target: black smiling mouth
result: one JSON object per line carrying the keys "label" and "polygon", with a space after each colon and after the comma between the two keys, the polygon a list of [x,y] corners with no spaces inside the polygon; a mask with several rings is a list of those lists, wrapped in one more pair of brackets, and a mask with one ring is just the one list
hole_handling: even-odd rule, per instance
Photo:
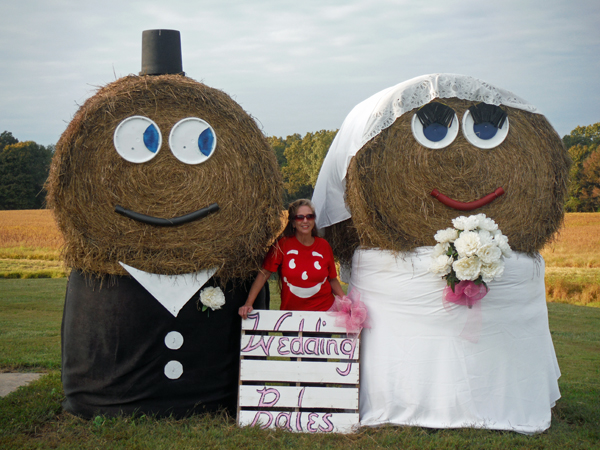
{"label": "black smiling mouth", "polygon": [[136,221],[156,226],[175,226],[185,224],[205,217],[212,213],[216,212],[220,209],[217,203],[214,203],[206,207],[191,213],[170,219],[158,218],[135,212],[124,208],[119,205],[115,205],[115,212]]}

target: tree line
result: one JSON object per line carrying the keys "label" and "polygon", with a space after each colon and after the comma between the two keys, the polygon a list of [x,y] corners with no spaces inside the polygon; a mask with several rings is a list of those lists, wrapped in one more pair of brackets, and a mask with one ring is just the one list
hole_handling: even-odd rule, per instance
{"label": "tree line", "polygon": [[[311,198],[319,171],[328,149],[335,136],[337,131],[322,130],[315,133],[307,133],[303,138],[298,134],[285,137],[273,137],[267,138],[276,153],[284,180],[285,196],[284,201],[288,202],[298,198]],[[592,125],[576,127],[570,134],[564,136],[562,140],[573,161],[571,170],[568,197],[565,207],[567,212],[600,212],[600,122]]]}
{"label": "tree line", "polygon": [[48,176],[51,159],[54,152],[54,145],[44,146],[31,141],[20,142],[9,131],[4,131],[0,136],[0,210],[39,209],[45,207],[45,201],[46,193],[44,187],[45,182]]}
{"label": "tree line", "polygon": [[[45,192],[43,187],[47,177],[54,148],[52,144],[45,147],[32,141],[20,142],[7,130],[0,135],[0,210],[13,209],[36,209],[45,207]],[[298,198],[311,198],[320,169],[326,154],[338,130],[323,130],[315,132],[309,132],[303,136],[296,134],[285,137],[272,136],[267,139],[275,153],[284,181],[284,205]],[[568,212],[600,212],[600,122],[589,126],[578,126],[562,139],[573,161],[568,199],[565,206]]]}
{"label": "tree line", "polygon": [[577,126],[570,134],[563,137],[563,142],[573,161],[570,174],[569,197],[565,205],[568,212],[600,212],[600,122],[587,126]]}

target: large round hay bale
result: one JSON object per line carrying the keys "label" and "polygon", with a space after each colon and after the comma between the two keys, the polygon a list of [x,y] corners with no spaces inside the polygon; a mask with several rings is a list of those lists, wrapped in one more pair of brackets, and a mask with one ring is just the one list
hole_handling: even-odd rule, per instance
{"label": "large round hay bale", "polygon": [[[513,107],[501,106],[507,115],[510,126],[506,139],[498,146],[487,151],[470,144],[461,132],[448,147],[440,149],[427,148],[417,142],[411,130],[411,123],[415,110],[398,117],[392,125],[367,142],[350,161],[346,177],[345,200],[352,218],[331,225],[324,230],[337,256],[342,262],[349,262],[357,246],[396,251],[409,251],[421,246],[435,245],[434,236],[437,231],[451,226],[451,220],[457,216],[483,213],[495,220],[514,250],[531,254],[539,250],[551,240],[560,227],[563,220],[570,160],[560,138],[544,116]],[[506,193],[485,206],[471,211],[458,211],[439,202],[430,193],[435,189],[458,201],[470,202],[493,192],[501,186]],[[445,104],[454,110],[460,121],[468,108],[479,103],[455,98],[443,98],[430,101]]]}
{"label": "large round hay bale", "polygon": [[[345,263],[352,261],[348,281],[368,310],[371,329],[361,336],[361,426],[389,424],[441,428],[473,427],[539,433],[551,426],[551,409],[560,395],[557,380],[560,375],[548,325],[544,283],[544,261],[536,252],[553,238],[563,219],[570,160],[557,133],[535,107],[512,93],[468,76],[453,74],[431,74],[411,79],[375,94],[356,106],[347,116],[323,163],[313,198],[319,226],[325,229],[336,254]],[[502,264],[494,280],[486,282],[485,298],[466,293],[462,299],[451,280],[431,271],[432,264],[444,259],[444,246],[433,247],[435,233],[453,226],[452,218],[484,214],[495,221],[515,253]],[[486,235],[473,233],[473,243],[481,238],[484,248]],[[475,255],[470,262],[483,265]]]}
{"label": "large round hay bale", "polygon": [[[48,182],[49,201],[65,239],[64,258],[67,266],[89,274],[126,275],[119,261],[147,272],[170,275],[194,272],[214,267],[220,268],[216,276],[223,280],[246,276],[259,267],[268,245],[280,228],[281,198],[282,184],[275,156],[255,122],[237,103],[224,93],[181,75],[124,77],[102,88],[81,107],[58,142]],[[144,116],[155,122],[162,134],[162,145],[153,160],[140,164],[126,161],[116,151],[113,140],[116,127],[129,116]],[[183,164],[169,149],[169,132],[177,122],[188,117],[197,117],[209,123],[215,131],[217,143],[213,156],[199,165]],[[218,202],[220,210],[200,220],[172,227],[158,227],[136,221],[115,213],[115,205],[149,216],[169,219],[190,213]]]}

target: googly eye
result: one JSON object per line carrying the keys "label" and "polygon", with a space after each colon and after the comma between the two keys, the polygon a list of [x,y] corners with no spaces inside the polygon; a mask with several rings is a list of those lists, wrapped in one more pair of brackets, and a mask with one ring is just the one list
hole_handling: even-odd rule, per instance
{"label": "googly eye", "polygon": [[411,126],[412,132],[417,142],[425,147],[433,149],[440,149],[446,147],[452,143],[458,134],[459,128],[459,123],[456,114],[452,112],[452,118],[450,123],[446,125],[437,121],[432,121],[430,124],[425,121],[425,125],[419,118],[417,113],[412,118]]}
{"label": "googly eye", "polygon": [[119,155],[127,161],[134,163],[143,163],[148,161],[155,157],[161,148],[162,142],[162,136],[159,128],[153,120],[143,116],[132,116],[122,121],[117,127],[114,132],[113,141],[115,148]]}
{"label": "googly eye", "polygon": [[216,135],[212,127],[205,121],[198,118],[190,117],[181,120],[174,125],[170,133],[169,139],[169,143],[171,150],[177,159],[186,164],[194,165],[202,163],[209,159],[214,153],[217,142]]}
{"label": "googly eye", "polygon": [[462,123],[462,128],[463,134],[469,143],[481,149],[491,149],[496,147],[502,143],[508,135],[509,127],[508,117],[505,118],[503,123],[496,127],[492,122],[484,121],[476,124],[473,115],[468,109],[463,116]]}

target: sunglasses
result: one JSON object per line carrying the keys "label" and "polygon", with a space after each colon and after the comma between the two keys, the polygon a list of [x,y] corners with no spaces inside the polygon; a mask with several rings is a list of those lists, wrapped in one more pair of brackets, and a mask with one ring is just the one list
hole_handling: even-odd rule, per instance
{"label": "sunglasses", "polygon": [[305,218],[310,221],[310,220],[314,220],[316,218],[316,214],[308,214],[306,215],[295,215],[294,218],[295,221],[299,221],[300,222],[304,220]]}

